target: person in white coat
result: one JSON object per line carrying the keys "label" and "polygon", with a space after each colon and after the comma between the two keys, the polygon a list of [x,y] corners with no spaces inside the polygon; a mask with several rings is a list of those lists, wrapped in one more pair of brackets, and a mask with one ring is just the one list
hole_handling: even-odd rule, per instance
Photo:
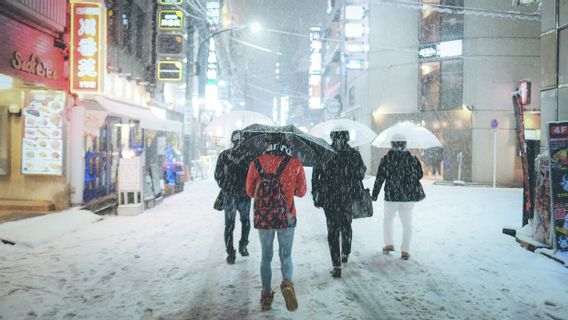
{"label": "person in white coat", "polygon": [[385,184],[384,195],[384,215],[383,226],[384,244],[383,253],[387,254],[395,250],[393,236],[394,218],[398,212],[401,221],[403,237],[401,248],[401,259],[408,260],[410,256],[409,249],[412,232],[412,214],[415,202],[420,201],[425,198],[425,195],[420,180],[424,176],[419,159],[406,150],[406,139],[404,135],[400,134],[394,134],[391,140],[391,148],[385,156],[380,161],[372,194],[373,201],[377,200],[383,184]]}

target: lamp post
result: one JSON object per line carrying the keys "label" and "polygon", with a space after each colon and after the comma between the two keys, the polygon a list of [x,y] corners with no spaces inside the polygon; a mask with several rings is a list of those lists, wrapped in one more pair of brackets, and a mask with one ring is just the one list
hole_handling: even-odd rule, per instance
{"label": "lamp post", "polygon": [[[203,61],[202,57],[202,51],[204,47],[209,47],[210,40],[220,34],[230,31],[251,30],[254,32],[260,31],[260,25],[256,23],[252,23],[247,25],[241,25],[220,29],[212,32],[204,39],[199,43],[197,47],[193,47],[193,52],[192,59],[189,58],[189,50],[188,53],[188,61],[194,61],[193,75],[187,67],[186,103],[189,103],[189,107],[185,110],[191,114],[188,115],[188,126],[190,127],[191,133],[189,139],[185,138],[184,145],[187,145],[187,150],[186,154],[191,161],[196,155],[195,151],[199,149],[198,143],[201,141],[201,127],[199,110],[201,103],[204,99],[200,96],[204,88],[200,77],[204,76],[200,61]],[[193,113],[197,110],[196,123],[197,124],[193,125]],[[191,90],[189,84],[190,84],[189,79],[191,79]]]}

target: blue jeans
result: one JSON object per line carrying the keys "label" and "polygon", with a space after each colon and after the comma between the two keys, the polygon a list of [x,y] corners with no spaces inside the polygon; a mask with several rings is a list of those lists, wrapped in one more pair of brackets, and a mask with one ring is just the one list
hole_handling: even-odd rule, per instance
{"label": "blue jeans", "polygon": [[271,230],[263,229],[258,229],[262,252],[261,265],[260,269],[263,292],[268,293],[272,292],[272,288],[271,284],[272,276],[271,262],[273,257],[273,242],[276,233],[278,237],[279,251],[279,255],[281,266],[282,278],[287,280],[292,281],[293,271],[293,263],[291,255],[295,228],[288,228],[284,229]]}
{"label": "blue jeans", "polygon": [[250,213],[251,199],[247,197],[236,197],[226,194],[224,196],[225,228],[224,237],[227,253],[234,251],[233,242],[233,233],[235,226],[236,211],[239,211],[242,230],[241,233],[241,238],[240,242],[247,244],[248,242],[248,237],[250,230]]}

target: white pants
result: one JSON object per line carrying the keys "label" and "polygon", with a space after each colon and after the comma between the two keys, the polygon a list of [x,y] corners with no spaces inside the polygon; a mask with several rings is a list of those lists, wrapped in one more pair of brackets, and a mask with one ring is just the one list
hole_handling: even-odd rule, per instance
{"label": "white pants", "polygon": [[401,251],[409,252],[409,247],[412,231],[412,213],[415,202],[396,202],[384,201],[384,211],[383,232],[385,245],[394,245],[393,236],[393,228],[395,215],[398,211],[402,227],[402,240]]}

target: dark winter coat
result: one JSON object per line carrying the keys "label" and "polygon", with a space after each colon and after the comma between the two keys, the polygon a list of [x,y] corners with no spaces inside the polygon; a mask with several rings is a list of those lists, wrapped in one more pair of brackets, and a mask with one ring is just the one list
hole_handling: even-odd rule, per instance
{"label": "dark winter coat", "polygon": [[405,150],[397,151],[391,149],[381,160],[379,166],[372,194],[373,199],[377,198],[384,182],[385,184],[384,196],[385,201],[410,202],[414,202],[422,200],[425,196],[422,186],[419,180],[423,177],[423,173],[421,165],[418,159],[409,152]]}
{"label": "dark winter coat", "polygon": [[246,191],[246,181],[249,165],[252,160],[245,152],[237,147],[233,147],[224,151],[219,155],[214,173],[214,177],[222,191],[230,196],[243,198],[248,197]]}
{"label": "dark winter coat", "polygon": [[362,181],[365,177],[366,167],[359,152],[346,144],[334,157],[323,164],[319,164],[314,167],[312,177],[312,194],[314,201],[314,206],[319,207],[342,206],[347,202],[359,197],[363,189]]}

